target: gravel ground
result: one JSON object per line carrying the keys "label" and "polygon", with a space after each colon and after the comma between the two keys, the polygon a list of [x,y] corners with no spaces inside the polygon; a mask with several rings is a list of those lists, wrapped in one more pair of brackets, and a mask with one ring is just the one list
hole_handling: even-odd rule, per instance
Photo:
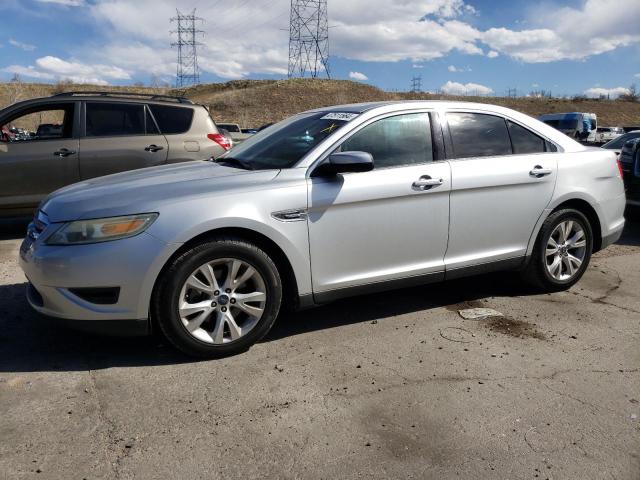
{"label": "gravel ground", "polygon": [[[489,275],[438,285],[352,299],[281,318],[268,338],[243,355],[216,361],[193,361],[175,352],[159,338],[125,339],[89,336],[63,329],[29,311],[24,298],[25,280],[16,263],[20,225],[4,225],[0,251],[0,478],[120,479],[213,478],[351,478],[640,479],[640,220],[633,220],[619,243],[596,255],[583,280],[568,292],[546,295],[533,294],[512,275]],[[457,310],[474,307],[493,308],[505,316],[479,320],[463,320]]]}

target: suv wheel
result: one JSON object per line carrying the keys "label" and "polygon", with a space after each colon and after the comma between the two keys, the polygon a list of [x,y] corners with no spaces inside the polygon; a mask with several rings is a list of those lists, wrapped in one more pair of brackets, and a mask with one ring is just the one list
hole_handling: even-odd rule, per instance
{"label": "suv wheel", "polygon": [[190,249],[172,261],[159,280],[152,302],[152,314],[169,342],[188,355],[206,358],[222,357],[242,352],[266,335],[274,323],[280,308],[282,296],[282,284],[276,266],[266,253],[256,246],[241,239],[224,237],[207,241]]}
{"label": "suv wheel", "polygon": [[593,241],[593,236],[591,226],[587,218],[579,211],[572,209],[564,209],[553,213],[545,220],[538,235],[530,261],[524,273],[525,279],[530,283],[546,291],[557,291],[567,289],[579,281],[588,266],[591,256]]}

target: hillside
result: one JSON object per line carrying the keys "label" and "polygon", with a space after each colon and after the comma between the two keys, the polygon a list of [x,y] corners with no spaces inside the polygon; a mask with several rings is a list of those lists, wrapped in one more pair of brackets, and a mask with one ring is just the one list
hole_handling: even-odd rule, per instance
{"label": "hillside", "polygon": [[70,90],[85,91],[95,90],[108,91],[129,91],[141,93],[179,94],[210,107],[214,120],[239,123],[244,127],[255,127],[282,119],[292,114],[313,108],[338,104],[386,100],[419,99],[429,100],[442,99],[498,104],[535,116],[545,113],[576,111],[595,112],[601,125],[640,125],[640,103],[605,100],[570,100],[542,98],[460,97],[426,94],[396,93],[386,92],[370,85],[343,80],[328,80],[293,79],[289,80],[242,80],[216,84],[205,84],[183,90],[146,87],[104,87],[87,85],[18,83],[0,84],[0,107],[12,102]]}

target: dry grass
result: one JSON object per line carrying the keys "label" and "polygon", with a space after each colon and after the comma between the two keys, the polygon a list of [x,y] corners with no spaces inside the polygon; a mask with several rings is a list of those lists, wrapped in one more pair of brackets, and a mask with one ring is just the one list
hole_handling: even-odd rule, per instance
{"label": "dry grass", "polygon": [[602,126],[640,125],[640,103],[604,100],[569,100],[541,98],[458,97],[424,94],[390,93],[365,84],[342,80],[293,79],[289,80],[249,80],[233,81],[221,84],[206,84],[182,90],[146,87],[106,87],[86,85],[21,83],[17,84],[0,84],[0,106],[26,99],[46,96],[63,91],[76,90],[126,91],[140,93],[179,94],[209,106],[216,121],[238,123],[245,127],[257,127],[263,124],[277,121],[297,112],[329,105],[387,100],[418,99],[437,99],[460,100],[502,105],[535,116],[545,113],[576,111],[595,112]]}

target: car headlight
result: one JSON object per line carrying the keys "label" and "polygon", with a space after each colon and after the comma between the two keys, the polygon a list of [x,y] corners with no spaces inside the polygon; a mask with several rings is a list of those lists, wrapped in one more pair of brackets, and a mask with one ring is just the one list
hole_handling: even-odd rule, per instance
{"label": "car headlight", "polygon": [[139,234],[146,230],[155,220],[158,216],[157,212],[133,215],[95,219],[73,221],[63,224],[60,228],[47,238],[46,245],[68,245],[89,244],[109,241],[131,237]]}

